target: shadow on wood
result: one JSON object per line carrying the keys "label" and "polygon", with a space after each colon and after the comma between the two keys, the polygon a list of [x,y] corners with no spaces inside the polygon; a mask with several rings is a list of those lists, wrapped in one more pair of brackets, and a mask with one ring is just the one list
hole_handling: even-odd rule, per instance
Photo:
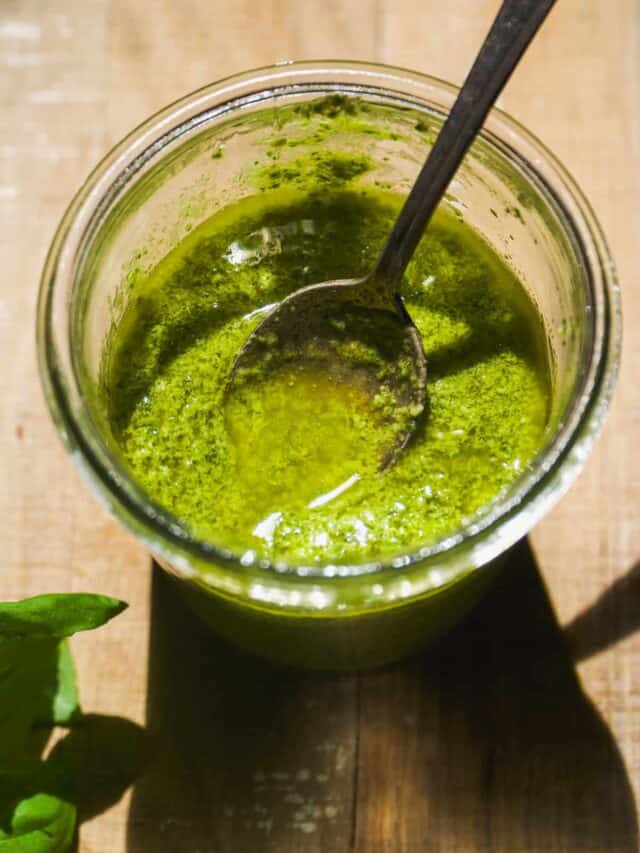
{"label": "shadow on wood", "polygon": [[632,853],[638,849],[636,814],[632,790],[616,743],[580,686],[529,545],[519,543],[494,588],[463,626],[418,661],[362,679],[361,696],[358,802],[355,850],[369,853],[380,851],[492,851]]}
{"label": "shadow on wood", "polygon": [[352,785],[356,730],[355,705],[356,682],[353,677],[315,677],[272,667],[222,642],[198,623],[175,593],[174,582],[154,565],[147,721],[150,732],[161,745],[149,772],[134,790],[129,823],[128,850],[132,853],[174,851],[209,853],[309,852],[345,849],[351,829]]}
{"label": "shadow on wood", "polygon": [[574,619],[564,630],[571,650],[574,661],[584,660],[616,643],[640,628],[640,561],[637,561],[627,573],[608,588],[597,600]]}
{"label": "shadow on wood", "polygon": [[[78,831],[81,824],[97,816],[117,803],[146,765],[153,748],[145,731],[132,721],[121,717],[96,714],[89,714],[82,717],[74,727],[54,746],[49,755],[48,763],[54,775],[64,782],[62,791],[57,792],[64,798],[65,792],[77,808]],[[74,853],[83,849],[76,831],[73,849]]]}
{"label": "shadow on wood", "polygon": [[211,637],[185,610],[169,579],[154,568],[148,707],[148,729],[161,746],[148,772],[136,784],[129,818],[129,853],[165,850],[207,853],[340,853],[355,849],[361,853],[469,853],[494,851],[630,853],[637,850],[637,822],[629,781],[613,737],[582,691],[528,544],[518,545],[497,584],[465,624],[433,650],[391,669],[357,676],[307,676],[270,668]]}

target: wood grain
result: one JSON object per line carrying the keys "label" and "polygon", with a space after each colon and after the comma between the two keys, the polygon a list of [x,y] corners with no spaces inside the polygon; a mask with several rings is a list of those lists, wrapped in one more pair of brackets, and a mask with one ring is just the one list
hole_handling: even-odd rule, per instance
{"label": "wood grain", "polygon": [[460,82],[498,4],[495,0],[393,0],[224,2],[197,0],[3,0],[0,8],[0,252],[4,269],[0,295],[0,452],[3,464],[0,491],[0,594],[9,599],[56,589],[99,591],[126,598],[132,607],[110,627],[74,642],[85,708],[145,723],[154,745],[147,772],[119,803],[82,824],[81,853],[312,851],[491,853],[638,850],[637,800],[640,795],[640,544],[640,469],[636,445],[640,422],[639,343],[640,305],[636,258],[640,221],[640,10],[635,0],[601,3],[561,0],[503,96],[500,104],[534,131],[570,168],[588,195],[610,239],[621,277],[627,333],[618,392],[606,432],[580,481],[515,554],[503,583],[441,648],[387,671],[358,677],[319,680],[272,672],[202,636],[184,614],[138,544],[95,505],[73,472],[45,412],[37,377],[32,330],[38,277],[55,224],[82,178],[110,145],[146,115],[193,88],[235,71],[284,58],[345,57],[382,60]]}

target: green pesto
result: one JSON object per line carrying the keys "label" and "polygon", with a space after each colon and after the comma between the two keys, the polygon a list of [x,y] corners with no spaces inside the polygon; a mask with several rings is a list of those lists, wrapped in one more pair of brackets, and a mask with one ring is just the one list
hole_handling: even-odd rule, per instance
{"label": "green pesto", "polygon": [[329,187],[339,183],[346,183],[373,169],[373,162],[366,156],[319,150],[284,164],[277,162],[259,169],[255,177],[255,182],[260,189],[276,189],[285,185],[289,187],[305,187],[312,183],[319,187],[325,186]]}
{"label": "green pesto", "polygon": [[357,385],[331,377],[312,367],[291,365],[256,382],[255,392],[224,400],[224,387],[235,356],[265,308],[298,287],[318,281],[361,276],[370,269],[397,213],[399,198],[353,182],[367,167],[366,160],[324,153],[286,167],[299,173],[280,176],[291,189],[276,189],[280,177],[267,167],[256,175],[263,192],[222,211],[193,231],[144,279],[136,282],[125,314],[110,336],[102,371],[102,391],[114,436],[134,476],[157,502],[169,509],[197,536],[240,553],[251,551],[258,557],[305,564],[358,561],[399,553],[449,533],[511,484],[529,464],[543,441],[548,405],[548,385],[541,324],[521,285],[482,240],[452,216],[438,212],[409,267],[403,289],[407,306],[422,336],[428,363],[428,413],[409,446],[391,469],[380,472],[381,423],[391,402],[383,396],[374,403]]}

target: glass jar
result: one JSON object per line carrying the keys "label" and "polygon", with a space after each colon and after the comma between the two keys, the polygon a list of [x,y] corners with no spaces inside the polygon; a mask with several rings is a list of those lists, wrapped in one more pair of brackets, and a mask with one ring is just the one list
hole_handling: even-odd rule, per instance
{"label": "glass jar", "polygon": [[[453,86],[424,75],[380,65],[332,61],[282,64],[232,77],[193,93],[148,120],[115,147],[90,176],[69,207],[57,231],[43,272],[38,315],[38,341],[41,373],[49,407],[66,445],[92,490],[174,576],[196,612],[219,633],[251,651],[288,664],[335,669],[377,665],[396,659],[451,627],[474,605],[497,571],[502,557],[554,504],[578,474],[601,427],[612,394],[620,352],[621,326],[618,286],[606,242],[588,204],[564,168],[529,132],[504,114],[494,110],[442,202],[484,238],[515,271],[537,306],[544,323],[552,378],[552,404],[546,442],[534,462],[508,490],[445,538],[388,559],[355,565],[296,566],[264,563],[194,538],[180,521],[154,502],[132,478],[118,452],[96,392],[105,340],[126,304],[131,276],[150,271],[190,230],[221,208],[252,193],[246,165],[264,162],[286,111],[322,99],[328,112],[316,111],[323,128],[322,142],[301,139],[295,152],[282,151],[280,163],[322,144],[350,154],[366,149],[376,168],[365,178],[406,194],[457,92]],[[342,97],[356,97],[373,108],[361,130],[324,120]],[[371,121],[385,131],[372,134]]]}

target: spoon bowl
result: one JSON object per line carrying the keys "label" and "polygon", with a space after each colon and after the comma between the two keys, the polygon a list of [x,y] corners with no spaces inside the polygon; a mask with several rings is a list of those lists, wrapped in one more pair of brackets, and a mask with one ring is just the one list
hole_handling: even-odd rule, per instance
{"label": "spoon bowl", "polygon": [[427,365],[420,335],[404,306],[401,297],[392,295],[371,276],[364,279],[339,280],[310,285],[294,292],[273,308],[250,335],[236,358],[227,386],[227,394],[241,393],[246,383],[256,383],[280,370],[311,368],[331,376],[337,383],[348,382],[360,388],[369,399],[371,416],[379,428],[385,430],[384,450],[378,461],[382,470],[392,464],[411,437],[415,422],[425,410]]}

